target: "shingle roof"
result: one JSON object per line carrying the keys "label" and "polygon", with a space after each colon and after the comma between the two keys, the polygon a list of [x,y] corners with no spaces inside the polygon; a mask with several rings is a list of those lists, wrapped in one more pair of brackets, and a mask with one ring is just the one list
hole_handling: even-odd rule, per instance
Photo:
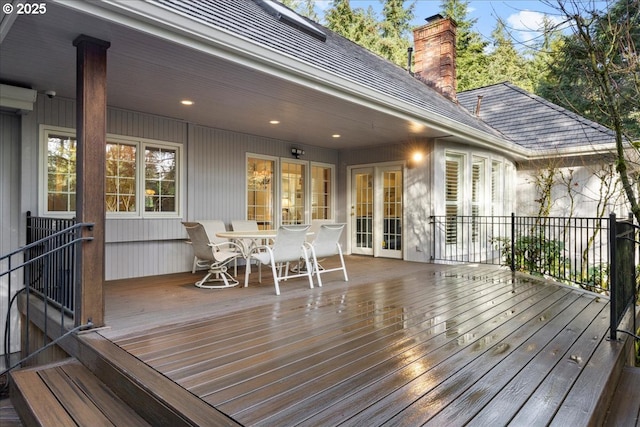
{"label": "shingle roof", "polygon": [[460,104],[474,114],[479,96],[482,96],[479,117],[489,125],[501,133],[508,139],[517,144],[532,150],[551,150],[571,147],[590,146],[611,143],[615,141],[615,133],[609,129],[528,92],[510,83],[505,82],[481,88],[462,92],[457,95]]}
{"label": "shingle roof", "polygon": [[410,75],[406,70],[372,53],[366,49],[314,22],[305,18],[310,24],[323,32],[326,36],[326,42],[282,22],[251,0],[153,0],[153,2],[190,18],[267,47],[328,72],[349,80],[410,104],[495,136],[496,132],[466,110]]}

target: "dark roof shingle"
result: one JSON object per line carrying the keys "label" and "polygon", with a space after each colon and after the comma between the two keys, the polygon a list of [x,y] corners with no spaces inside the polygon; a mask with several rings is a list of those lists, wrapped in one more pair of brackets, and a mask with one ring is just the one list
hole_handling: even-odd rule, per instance
{"label": "dark roof shingle", "polygon": [[410,104],[495,136],[495,131],[471,115],[466,110],[415,78],[406,70],[376,55],[364,48],[308,19],[309,24],[321,30],[326,37],[326,42],[282,22],[251,0],[152,0],[153,2],[170,10],[211,26],[228,32],[309,64],[322,70]]}
{"label": "dark roof shingle", "polygon": [[517,144],[532,150],[551,150],[571,147],[590,146],[612,143],[616,140],[614,132],[607,128],[524,90],[512,84],[505,82],[459,93],[458,98],[460,104],[472,113],[475,113],[479,95],[481,97],[479,118]]}

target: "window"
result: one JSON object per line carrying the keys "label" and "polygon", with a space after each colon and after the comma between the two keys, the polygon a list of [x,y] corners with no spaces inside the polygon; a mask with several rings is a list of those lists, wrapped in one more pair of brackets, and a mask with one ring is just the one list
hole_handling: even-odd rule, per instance
{"label": "window", "polygon": [[177,179],[176,175],[177,153],[176,149],[146,146],[145,149],[145,211],[150,212],[174,212],[177,210],[176,197],[176,189]]}
{"label": "window", "polygon": [[76,162],[75,164],[77,146],[75,137],[68,134],[56,133],[47,134],[46,177],[46,212],[75,212],[76,206]]}
{"label": "window", "polygon": [[457,242],[457,226],[459,218],[463,211],[462,204],[463,162],[464,157],[460,155],[447,154],[445,165],[445,198],[446,220],[445,226],[446,240],[447,244],[453,244]]}
{"label": "window", "polygon": [[332,219],[333,215],[332,202],[333,167],[322,165],[312,165],[311,170],[311,175],[312,219],[324,219],[322,220]]}
{"label": "window", "polygon": [[[121,215],[146,217],[159,216],[179,216],[180,148],[177,144],[107,135],[105,158],[105,204],[107,214],[111,216]],[[76,138],[73,130],[43,128],[42,133],[46,148],[45,199],[43,205],[45,214],[71,215],[76,211]]]}
{"label": "window", "polygon": [[261,229],[271,229],[275,227],[274,220],[274,189],[273,182],[275,166],[275,159],[249,156],[247,159],[247,220],[256,220]]}
{"label": "window", "polygon": [[247,219],[256,220],[262,229],[273,228],[279,225],[294,224],[309,224],[312,219],[333,219],[334,165],[325,164],[253,154],[247,154],[246,172],[247,176]]}
{"label": "window", "polygon": [[485,187],[486,183],[485,174],[485,159],[476,157],[474,156],[472,166],[472,190],[471,213],[472,217],[471,232],[472,242],[478,242],[480,229],[480,221],[478,217],[484,215],[485,207]]}
{"label": "window", "polygon": [[299,224],[306,223],[306,211],[305,207],[306,195],[306,164],[299,162],[293,162],[283,161],[281,168],[281,191],[282,213],[281,224]]}
{"label": "window", "polygon": [[127,144],[111,143],[107,142],[106,147],[106,208],[107,212],[136,212],[137,208],[136,203],[136,146]]}
{"label": "window", "polygon": [[492,163],[491,178],[491,216],[498,216],[503,214],[502,206],[502,197],[503,191],[501,190],[502,178],[503,175],[502,170],[502,163],[494,160]]}

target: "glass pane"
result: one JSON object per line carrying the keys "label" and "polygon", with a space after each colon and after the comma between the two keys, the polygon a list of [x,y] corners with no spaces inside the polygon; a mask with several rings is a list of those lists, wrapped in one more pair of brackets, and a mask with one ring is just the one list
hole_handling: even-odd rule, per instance
{"label": "glass pane", "polygon": [[150,212],[176,212],[177,208],[175,199],[177,184],[175,177],[177,176],[177,151],[173,149],[147,147],[145,151],[145,211]]}
{"label": "glass pane", "polygon": [[60,135],[50,134],[47,141],[47,210],[54,212],[71,212],[75,210],[75,172],[76,151],[77,147],[75,138]]}
{"label": "glass pane", "polygon": [[331,200],[332,196],[331,192],[332,184],[332,169],[327,167],[312,166],[312,219],[331,219]]}
{"label": "glass pane", "polygon": [[305,165],[296,163],[282,162],[281,186],[282,196],[281,202],[282,210],[281,224],[301,224],[306,222],[306,212],[305,203],[306,199],[305,190]]}
{"label": "glass pane", "polygon": [[373,214],[373,176],[369,173],[356,174],[356,204],[355,208],[356,214],[356,246],[363,248],[372,248],[373,236],[372,224]]}
{"label": "glass pane", "polygon": [[390,250],[401,250],[402,224],[402,175],[400,171],[386,171],[383,175],[383,182],[384,186],[383,191],[384,195],[383,206],[383,237],[382,248]]}
{"label": "glass pane", "polygon": [[136,212],[135,202],[136,182],[136,163],[135,161],[136,149],[135,145],[107,142],[106,149],[106,206],[107,212]]}
{"label": "glass pane", "polygon": [[276,163],[272,160],[256,158],[247,158],[247,220],[257,220],[260,229],[271,229],[275,227],[273,213],[274,202],[273,177]]}

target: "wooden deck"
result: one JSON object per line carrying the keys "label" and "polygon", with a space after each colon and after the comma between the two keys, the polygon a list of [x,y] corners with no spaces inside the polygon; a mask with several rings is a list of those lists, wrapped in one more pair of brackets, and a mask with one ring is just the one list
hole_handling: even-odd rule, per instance
{"label": "wooden deck", "polygon": [[615,388],[621,342],[608,342],[608,300],[589,293],[488,266],[447,266],[350,256],[346,260],[351,281],[343,282],[340,273],[325,274],[324,287],[311,289],[302,278],[283,283],[280,296],[275,295],[271,280],[245,288],[210,290],[194,288],[193,283],[199,275],[183,274],[106,283],[107,327],[100,334],[243,425],[439,425],[600,425],[606,412],[600,398]]}

